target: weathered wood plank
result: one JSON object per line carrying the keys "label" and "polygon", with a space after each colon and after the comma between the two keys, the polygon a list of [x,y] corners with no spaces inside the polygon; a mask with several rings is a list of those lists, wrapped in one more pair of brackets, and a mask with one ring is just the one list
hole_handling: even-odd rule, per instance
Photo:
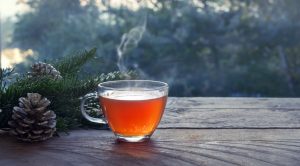
{"label": "weathered wood plank", "polygon": [[259,98],[237,97],[239,98],[233,97],[224,98],[220,97],[169,97],[167,107],[170,108],[189,108],[208,109],[212,108],[214,109],[233,108],[231,109],[248,108],[255,108],[282,109],[280,108],[287,109],[300,109],[300,98]]}
{"label": "weathered wood plank", "polygon": [[229,165],[270,166],[284,166],[282,165],[296,166],[300,166],[300,129],[267,129],[263,130],[249,129],[220,129],[210,130],[204,129],[200,130],[188,129],[162,129],[157,131],[149,142],[141,143],[119,143],[114,140],[114,136],[110,131],[100,130],[84,130],[74,131],[69,135],[56,138],[46,142],[32,144],[20,143],[9,137],[2,136],[0,140],[0,165],[15,165],[13,166],[26,165],[37,166],[44,165],[53,166],[62,165],[66,166],[71,165],[128,165],[132,166],[139,165],[170,165],[174,166],[179,165],[220,165],[225,166]]}
{"label": "weathered wood plank", "polygon": [[[169,98],[168,105],[159,128],[168,128],[157,130],[154,135],[151,141],[142,143],[119,143],[115,141],[112,132],[103,130],[84,130],[72,131],[70,135],[64,135],[46,142],[31,144],[21,143],[10,137],[1,135],[0,133],[0,165],[50,165],[136,165],[236,165],[253,165],[257,166],[264,165],[287,165],[296,166],[300,165],[300,99],[292,98],[275,99],[263,98]],[[213,129],[200,129],[202,128],[215,128]],[[246,128],[257,128],[255,129],[244,129]],[[273,129],[275,128],[286,128],[284,129]]]}
{"label": "weathered wood plank", "polygon": [[239,109],[226,108],[221,109],[209,108],[205,109],[193,108],[167,108],[164,114],[161,122],[158,128],[300,128],[300,109],[282,109],[272,108],[256,109],[252,108],[246,109],[239,108]]}
{"label": "weathered wood plank", "polygon": [[209,98],[195,97],[181,98],[169,97],[167,107],[161,123],[158,127],[163,128],[300,128],[300,98],[214,98],[216,97]]}

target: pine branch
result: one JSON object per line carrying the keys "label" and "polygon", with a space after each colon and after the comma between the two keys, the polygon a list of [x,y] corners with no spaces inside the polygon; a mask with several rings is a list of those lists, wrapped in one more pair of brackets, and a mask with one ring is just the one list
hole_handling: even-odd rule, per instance
{"label": "pine branch", "polygon": [[[117,80],[130,78],[136,78],[137,74],[131,71],[127,73],[115,72],[93,76],[83,79],[79,79],[78,73],[83,65],[90,60],[95,57],[96,48],[86,51],[82,51],[55,63],[54,67],[59,71],[63,77],[62,79],[54,79],[48,75],[40,75],[37,77],[28,77],[28,75],[19,76],[14,82],[4,89],[1,83],[0,96],[0,107],[2,111],[0,113],[0,128],[8,127],[7,124],[11,117],[13,107],[18,105],[18,100],[19,98],[27,95],[27,93],[38,93],[48,98],[51,102],[50,109],[56,113],[58,121],[57,128],[59,130],[65,130],[80,126],[85,125],[86,121],[82,117],[80,110],[80,98],[86,94],[91,92],[96,91],[98,84],[105,81]],[[12,75],[13,70],[1,70],[1,79],[8,78],[8,76]]]}
{"label": "pine branch", "polygon": [[80,98],[86,94],[92,92],[96,90],[98,84],[104,81],[117,80],[126,78],[127,75],[136,76],[135,72],[130,72],[125,75],[120,72],[114,72],[106,74],[102,74],[99,76],[91,77],[84,80],[80,80],[77,76],[69,77],[59,80],[53,80],[52,78],[45,76],[46,77],[30,78],[24,76],[8,87],[2,95],[0,100],[1,102],[0,106],[3,111],[0,115],[0,128],[7,127],[7,122],[11,116],[11,111],[14,106],[18,104],[19,97],[26,96],[26,94],[31,92],[38,93],[42,95],[47,97],[51,102],[50,109],[55,112],[59,119],[59,125],[57,126],[58,130],[68,129],[80,126],[84,124],[79,108],[80,104]]}
{"label": "pine branch", "polygon": [[5,96],[4,95],[8,83],[13,79],[14,75],[14,68],[8,68],[4,69],[0,69],[0,102],[0,126],[5,126],[7,123],[8,119],[9,119],[11,114],[7,112],[5,108],[3,108]]}
{"label": "pine branch", "polygon": [[95,57],[96,53],[96,48],[94,48],[88,51],[84,50],[83,51],[79,51],[73,55],[69,56],[68,56],[63,60],[55,63],[54,66],[60,72],[63,77],[77,74],[83,65],[87,62]]}

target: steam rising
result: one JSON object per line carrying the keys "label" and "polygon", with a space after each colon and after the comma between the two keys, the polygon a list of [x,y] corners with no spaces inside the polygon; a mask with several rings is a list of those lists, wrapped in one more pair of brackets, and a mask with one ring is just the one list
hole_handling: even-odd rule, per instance
{"label": "steam rising", "polygon": [[143,35],[146,29],[146,24],[147,20],[145,18],[142,24],[143,25],[139,25],[131,29],[129,32],[122,35],[121,42],[117,48],[117,50],[118,60],[117,65],[120,71],[125,74],[128,78],[130,78],[129,75],[126,74],[128,70],[125,64],[124,59],[124,55],[129,51],[137,47],[138,44],[142,38]]}

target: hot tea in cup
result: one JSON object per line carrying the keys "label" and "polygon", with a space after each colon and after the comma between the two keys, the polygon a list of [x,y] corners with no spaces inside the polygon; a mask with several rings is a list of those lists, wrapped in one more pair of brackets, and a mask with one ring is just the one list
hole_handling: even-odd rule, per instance
{"label": "hot tea in cup", "polygon": [[144,140],[149,138],[153,133],[157,127],[160,121],[164,111],[167,99],[168,89],[168,85],[162,82],[145,80],[122,80],[120,81],[112,81],[106,82],[99,84],[97,96],[99,97],[99,102],[101,107],[104,114],[105,120],[101,119],[93,118],[87,115],[83,107],[86,98],[93,97],[90,95],[85,97],[82,102],[82,112],[85,118],[93,122],[102,123],[107,122],[109,126],[119,140],[130,142],[136,142]]}

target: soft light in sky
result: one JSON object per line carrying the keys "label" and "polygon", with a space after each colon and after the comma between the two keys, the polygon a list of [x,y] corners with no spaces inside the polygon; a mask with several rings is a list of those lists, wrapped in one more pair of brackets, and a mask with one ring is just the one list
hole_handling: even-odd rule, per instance
{"label": "soft light in sky", "polygon": [[[29,6],[21,2],[27,1],[25,0],[0,0],[0,24],[3,25],[3,20],[10,18],[14,23],[16,20],[16,14],[21,14],[30,10]],[[33,50],[29,49],[30,50],[21,50],[18,48],[6,48],[0,47],[0,57],[2,61],[0,66],[3,68],[9,67],[13,67],[16,64],[21,62],[28,56],[33,56]],[[145,4],[139,1],[135,0],[110,0],[110,5],[117,8],[121,6],[126,6],[132,9],[133,10],[137,10],[140,6],[141,5],[145,5]],[[1,39],[0,43],[3,47],[3,37],[7,37],[8,31],[12,31],[13,30],[9,30],[4,33],[3,28],[1,32],[0,30],[0,35]],[[101,10],[103,6],[102,1],[98,0],[96,1],[99,8]],[[85,5],[90,1],[88,0],[79,0],[81,1],[81,5]]]}
{"label": "soft light in sky", "polygon": [[[3,50],[0,50],[1,65],[0,65],[2,68],[13,67],[13,65],[14,65],[23,61],[25,57],[34,55],[32,50],[24,51],[21,50],[17,48],[0,48]],[[16,14],[26,12],[28,9],[28,7],[24,5],[16,3],[21,0],[0,0],[0,24],[3,24],[3,20],[7,19],[8,18],[12,18],[14,19]],[[6,36],[6,34],[3,34],[3,30],[2,28],[0,32],[1,34],[1,46],[3,41],[2,37]]]}
{"label": "soft light in sky", "polygon": [[15,65],[21,62],[23,62],[26,57],[33,56],[33,50],[29,49],[25,51],[23,51],[17,48],[11,48],[9,49],[4,49],[1,54],[3,55],[2,58],[2,63],[1,67],[4,68],[11,68]]}
{"label": "soft light in sky", "polygon": [[0,6],[1,18],[5,18],[13,16],[17,13],[19,12],[23,12],[25,11],[25,7],[24,5],[20,5],[16,3],[20,0],[0,0]]}

